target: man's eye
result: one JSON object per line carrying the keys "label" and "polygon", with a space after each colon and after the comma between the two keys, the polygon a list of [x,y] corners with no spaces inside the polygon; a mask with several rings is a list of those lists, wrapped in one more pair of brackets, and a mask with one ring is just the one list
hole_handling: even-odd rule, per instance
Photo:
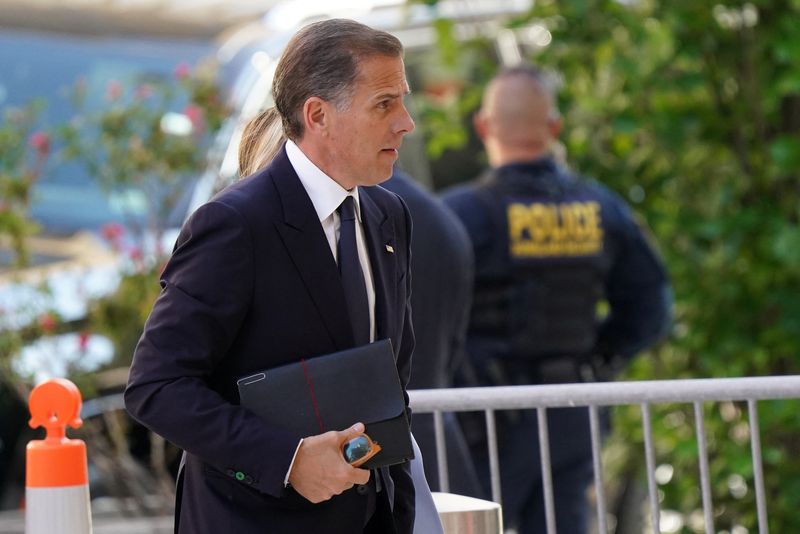
{"label": "man's eye", "polygon": [[378,103],[378,107],[382,109],[386,109],[389,107],[390,103],[390,101],[386,100]]}

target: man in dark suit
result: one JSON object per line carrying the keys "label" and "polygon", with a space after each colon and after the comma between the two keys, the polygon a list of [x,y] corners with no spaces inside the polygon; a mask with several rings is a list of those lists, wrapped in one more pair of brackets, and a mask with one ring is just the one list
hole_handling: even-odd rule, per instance
{"label": "man in dark suit", "polygon": [[[472,293],[474,259],[470,239],[461,222],[443,202],[414,182],[412,178],[396,170],[391,179],[384,183],[383,187],[398,194],[406,203],[414,222],[412,235],[413,261],[412,304],[416,343],[409,389],[453,388],[453,377],[464,356],[464,346]],[[449,469],[449,492],[470,496],[479,494],[480,486],[469,449],[454,413],[446,413],[444,417],[445,442]],[[441,491],[442,485],[439,479],[433,415],[423,414],[414,417],[413,431],[422,452],[426,478],[432,490]]]}
{"label": "man in dark suit", "polygon": [[[403,137],[415,127],[402,101],[408,91],[400,42],[390,35],[348,20],[330,20],[306,26],[291,39],[275,71],[273,92],[288,142],[268,167],[226,189],[192,215],[183,228],[161,280],[162,292],[155,304],[135,353],[125,401],[132,416],[186,451],[177,500],[175,529],[181,532],[291,533],[350,534],[359,532],[411,534],[414,520],[414,491],[407,464],[371,472],[349,466],[342,457],[341,445],[364,430],[360,421],[348,429],[334,429],[316,436],[301,436],[267,424],[240,406],[235,381],[256,371],[347,348],[376,339],[391,338],[403,389],[408,381],[414,341],[410,318],[410,219],[404,203],[397,196],[375,185],[389,178]],[[349,241],[355,240],[351,256],[344,251],[346,228]],[[360,292],[350,288],[356,270],[360,279]]]}

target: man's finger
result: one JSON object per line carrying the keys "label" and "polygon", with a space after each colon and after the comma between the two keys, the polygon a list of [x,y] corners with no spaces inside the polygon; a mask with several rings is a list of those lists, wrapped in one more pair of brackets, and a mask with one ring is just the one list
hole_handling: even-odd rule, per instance
{"label": "man's finger", "polygon": [[353,475],[350,477],[354,484],[359,484],[357,485],[365,484],[369,481],[370,475],[370,471],[366,469],[357,468],[353,468]]}
{"label": "man's finger", "polygon": [[359,422],[352,426],[340,432],[340,439],[342,443],[350,440],[364,433],[365,427],[363,423]]}

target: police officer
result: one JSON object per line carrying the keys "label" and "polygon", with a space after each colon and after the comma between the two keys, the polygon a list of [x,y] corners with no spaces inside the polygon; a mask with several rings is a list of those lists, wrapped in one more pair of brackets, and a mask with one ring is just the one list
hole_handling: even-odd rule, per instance
{"label": "police officer", "polygon": [[[562,127],[552,88],[541,71],[526,65],[502,71],[488,85],[473,124],[485,147],[491,168],[475,181],[446,191],[443,197],[468,229],[475,254],[476,274],[467,346],[469,354],[468,385],[544,384],[589,381],[611,376],[621,364],[664,334],[670,321],[670,290],[665,270],[623,201],[602,185],[579,178],[558,164],[551,152]],[[503,505],[505,524],[523,534],[546,533],[535,411],[508,412],[498,421]],[[587,409],[581,408],[547,410],[558,534],[586,533],[588,519],[586,492],[593,474]],[[488,486],[488,460],[484,443],[473,443],[477,466]]]}

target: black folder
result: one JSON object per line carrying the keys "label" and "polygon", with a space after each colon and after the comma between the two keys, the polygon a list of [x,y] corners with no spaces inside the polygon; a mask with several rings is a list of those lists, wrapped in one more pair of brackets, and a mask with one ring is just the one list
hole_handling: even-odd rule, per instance
{"label": "black folder", "polygon": [[397,464],[414,458],[404,400],[390,340],[385,339],[367,345],[306,359],[260,372],[237,380],[241,404],[269,423],[280,426],[304,436],[310,436],[333,430],[343,430],[358,422],[365,423],[365,433],[381,446],[381,451],[360,467],[369,469]]}

